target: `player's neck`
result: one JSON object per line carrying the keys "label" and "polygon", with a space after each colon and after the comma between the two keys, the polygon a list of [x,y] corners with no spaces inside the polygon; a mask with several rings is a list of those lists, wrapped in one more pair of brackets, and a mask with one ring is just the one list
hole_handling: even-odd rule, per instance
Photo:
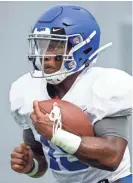
{"label": "player's neck", "polygon": [[54,86],[56,90],[57,95],[61,98],[67,93],[77,78],[78,76],[81,72],[82,71],[78,72],[72,75],[67,77],[63,82],[59,84]]}

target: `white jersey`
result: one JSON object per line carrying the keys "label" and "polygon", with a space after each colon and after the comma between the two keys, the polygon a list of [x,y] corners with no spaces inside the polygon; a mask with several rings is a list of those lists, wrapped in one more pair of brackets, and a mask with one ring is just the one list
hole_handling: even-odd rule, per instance
{"label": "white jersey", "polygon": [[[130,160],[128,146],[126,149],[125,153],[121,162],[119,166],[116,171],[112,172],[99,169],[90,166],[80,162],[77,158],[65,152],[59,147],[56,146],[37,133],[33,126],[29,116],[33,109],[33,100],[45,100],[50,99],[46,87],[46,80],[39,78],[31,78],[30,74],[27,73],[12,84],[10,92],[10,96],[11,110],[14,117],[17,123],[24,129],[31,128],[34,134],[36,140],[41,142],[43,146],[43,150],[47,160],[49,166],[52,170],[53,174],[55,178],[57,183],[69,183],[67,182],[76,183],[96,183],[101,180],[107,178],[111,182],[130,174]],[[131,114],[132,110],[132,102],[131,100],[133,88],[133,80],[131,76],[124,72],[116,69],[111,69],[103,68],[93,67],[84,71],[80,74],[74,83],[71,88],[62,99],[73,103],[78,106],[85,111],[93,125],[96,122],[106,117],[121,116],[127,115]]]}

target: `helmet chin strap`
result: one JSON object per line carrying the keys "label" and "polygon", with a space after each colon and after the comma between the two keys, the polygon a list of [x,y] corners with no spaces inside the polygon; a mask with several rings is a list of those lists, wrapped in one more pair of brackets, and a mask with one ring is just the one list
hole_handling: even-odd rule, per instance
{"label": "helmet chin strap", "polygon": [[60,83],[64,80],[67,78],[65,77],[67,77],[65,73],[64,74],[56,75],[48,77],[46,77],[46,79],[49,84],[56,85]]}

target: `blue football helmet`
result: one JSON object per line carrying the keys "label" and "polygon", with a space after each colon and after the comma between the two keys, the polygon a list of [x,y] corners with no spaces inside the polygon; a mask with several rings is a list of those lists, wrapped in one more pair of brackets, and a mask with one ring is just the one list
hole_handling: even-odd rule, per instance
{"label": "blue football helmet", "polygon": [[[33,69],[31,73],[33,77],[42,77],[46,78],[47,82],[53,84],[57,84],[63,81],[66,77],[83,69],[89,65],[92,61],[96,59],[99,51],[100,37],[100,29],[98,24],[94,17],[85,9],[75,5],[57,5],[45,11],[35,24],[32,30],[32,33],[30,33],[28,38],[29,42],[29,51],[28,55],[29,63],[32,63]],[[50,56],[54,56],[57,61],[62,59],[62,64],[60,70],[54,73],[50,74],[46,74],[44,71],[44,58],[52,57]]]}

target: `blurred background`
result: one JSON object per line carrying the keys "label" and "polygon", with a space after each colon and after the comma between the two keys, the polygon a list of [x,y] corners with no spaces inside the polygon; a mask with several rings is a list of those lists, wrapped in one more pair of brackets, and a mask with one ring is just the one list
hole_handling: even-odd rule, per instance
{"label": "blurred background", "polygon": [[[42,183],[53,183],[53,179],[50,171],[47,172],[45,176],[39,179],[33,179],[28,177],[24,175],[20,175],[12,171],[10,167],[10,154],[15,147],[22,141],[22,133],[19,127],[15,123],[10,113],[10,106],[8,96],[10,88],[11,83],[17,79],[20,76],[27,72],[28,72],[28,64],[26,56],[27,55],[28,45],[27,37],[31,27],[35,22],[44,10],[54,5],[61,3],[68,3],[64,2],[53,1],[48,2],[0,2],[0,54],[1,58],[0,63],[1,63],[0,82],[1,83],[0,98],[1,103],[0,110],[1,119],[0,138],[0,183],[35,183],[33,182]],[[113,42],[113,46],[109,48],[101,53],[97,62],[95,66],[107,67],[111,67],[121,69],[125,71],[130,74],[132,73],[132,52],[131,54],[132,46],[132,2],[125,1],[113,2],[102,2],[98,1],[90,2],[85,1],[72,2],[71,0],[70,4],[74,4],[79,5],[87,9],[94,15],[98,22],[101,28],[101,45],[105,44],[111,41]],[[132,126],[130,129],[130,138],[132,131]],[[129,143],[131,153],[131,140]],[[131,119],[130,124],[131,126]]]}

